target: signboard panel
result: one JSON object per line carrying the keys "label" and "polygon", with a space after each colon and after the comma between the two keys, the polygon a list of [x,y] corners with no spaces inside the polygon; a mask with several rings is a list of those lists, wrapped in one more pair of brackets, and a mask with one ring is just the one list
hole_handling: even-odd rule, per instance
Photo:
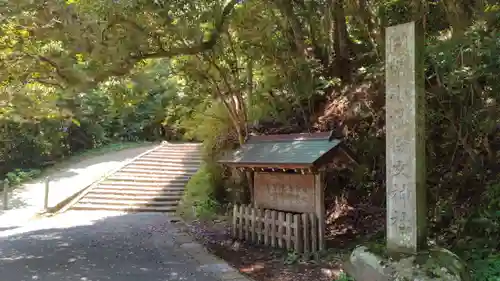
{"label": "signboard panel", "polygon": [[260,208],[272,209],[284,211],[316,213],[315,202],[314,174],[303,174],[271,173],[264,173],[256,172],[254,176],[254,201],[256,206]]}

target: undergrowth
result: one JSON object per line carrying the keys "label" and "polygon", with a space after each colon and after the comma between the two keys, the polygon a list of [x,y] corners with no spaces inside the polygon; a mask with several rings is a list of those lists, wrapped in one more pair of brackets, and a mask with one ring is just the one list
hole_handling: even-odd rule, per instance
{"label": "undergrowth", "polygon": [[17,186],[22,183],[35,178],[40,175],[42,171],[39,169],[15,169],[14,171],[7,173],[6,178],[6,179],[11,187],[13,186]]}
{"label": "undergrowth", "polygon": [[[127,149],[140,147],[151,143],[149,142],[120,142],[118,143],[114,143],[106,144],[96,148],[87,150],[73,154],[58,162],[44,167],[37,167],[21,169],[13,167],[4,177],[3,182],[7,181],[8,181],[9,187],[14,188],[31,180],[34,180],[64,168],[73,163],[80,162],[87,158]],[[3,183],[0,186],[0,190],[3,190]]]}
{"label": "undergrowth", "polygon": [[194,219],[198,218],[203,219],[210,219],[220,210],[221,204],[216,199],[216,184],[213,179],[214,179],[213,172],[209,165],[203,164],[199,170],[193,175],[186,186],[185,192],[182,200],[179,206],[178,211],[181,216],[186,219]]}
{"label": "undergrowth", "polygon": [[345,274],[346,273],[341,273],[339,277],[333,281],[354,281],[354,279],[353,279]]}

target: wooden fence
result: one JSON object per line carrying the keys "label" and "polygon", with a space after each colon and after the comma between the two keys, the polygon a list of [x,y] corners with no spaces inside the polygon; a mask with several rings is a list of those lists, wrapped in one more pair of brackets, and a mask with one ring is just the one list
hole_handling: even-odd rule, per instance
{"label": "wooden fence", "polygon": [[319,232],[316,214],[310,213],[304,213],[298,214],[283,212],[272,210],[265,210],[243,205],[235,205],[233,211],[233,226],[232,231],[233,237],[240,240],[245,240],[257,244],[275,247],[284,248],[299,253],[311,253],[316,252],[320,249]]}

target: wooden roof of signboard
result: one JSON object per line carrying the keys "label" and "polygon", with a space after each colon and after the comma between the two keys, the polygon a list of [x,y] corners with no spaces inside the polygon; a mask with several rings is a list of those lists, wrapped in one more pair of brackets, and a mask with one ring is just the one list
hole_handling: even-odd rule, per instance
{"label": "wooden roof of signboard", "polygon": [[305,169],[303,168],[315,169],[327,164],[340,154],[345,154],[353,161],[352,155],[339,139],[334,138],[331,132],[326,133],[269,135],[257,136],[250,136],[246,143],[242,147],[220,159],[219,163],[234,167],[249,168],[269,168],[292,169]]}

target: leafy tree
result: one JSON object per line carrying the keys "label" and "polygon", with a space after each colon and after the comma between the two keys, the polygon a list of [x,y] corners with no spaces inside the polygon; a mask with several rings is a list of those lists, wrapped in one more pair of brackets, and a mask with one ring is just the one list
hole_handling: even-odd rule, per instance
{"label": "leafy tree", "polygon": [[168,58],[180,55],[199,53],[212,48],[216,43],[220,35],[227,27],[227,23],[237,4],[238,0],[232,0],[224,4],[218,1],[114,1],[94,0],[70,1],[55,0],[42,2],[30,1],[7,1],[2,7],[0,11],[4,17],[2,21],[2,52],[5,65],[12,65],[16,66],[3,75],[2,81],[18,80],[53,85],[61,88],[89,86],[104,81],[109,77],[125,75],[141,60],[155,58]]}
{"label": "leafy tree", "polygon": [[[498,54],[500,50],[500,6],[497,1],[447,0],[440,1],[402,0],[230,0],[226,1],[58,0],[36,1],[0,1],[0,173],[4,174],[17,168],[34,167],[79,150],[118,140],[181,138],[203,140],[207,146],[207,154],[214,157],[221,145],[242,144],[249,133],[285,133],[335,129],[341,132],[361,163],[359,168],[330,176],[332,185],[346,187],[347,192],[356,191],[371,204],[383,205],[384,167],[384,82],[385,30],[387,26],[415,20],[423,27],[426,39],[427,144],[431,226],[439,241],[459,246],[474,228],[478,236],[491,237],[500,233],[491,210],[498,200],[489,187],[498,185],[499,117]],[[488,214],[488,227],[475,222]],[[498,238],[487,243],[490,249],[498,248]]]}

